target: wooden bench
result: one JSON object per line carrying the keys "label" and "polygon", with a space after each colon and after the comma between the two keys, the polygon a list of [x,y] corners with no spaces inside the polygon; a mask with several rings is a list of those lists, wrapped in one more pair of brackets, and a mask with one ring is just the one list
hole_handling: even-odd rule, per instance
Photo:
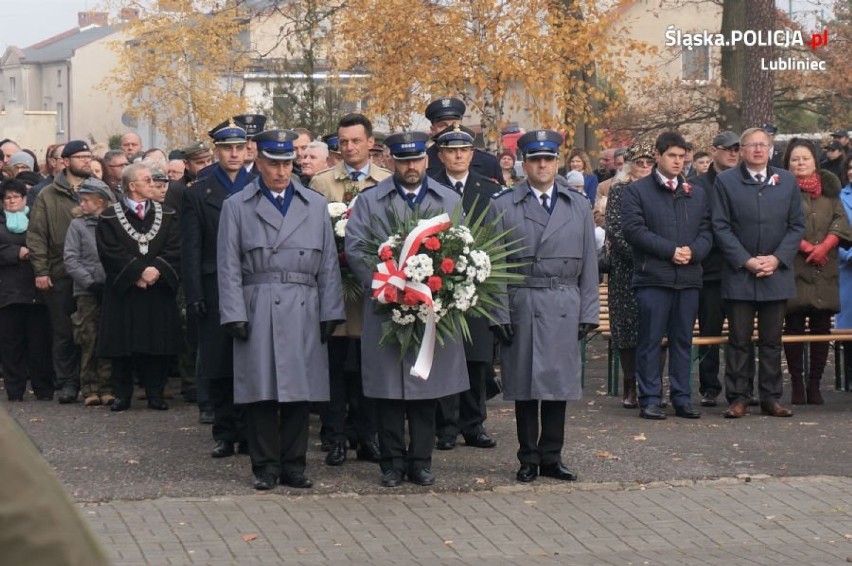
{"label": "wooden bench", "polygon": [[[607,394],[614,396],[619,395],[620,373],[618,349],[613,347],[610,322],[609,299],[608,285],[604,282],[599,286],[600,316],[600,326],[587,337],[586,342],[600,336],[607,340]],[[782,343],[802,343],[829,342],[834,347],[835,359],[835,390],[852,391],[852,382],[849,375],[843,376],[843,356],[844,344],[852,341],[852,329],[836,329],[827,335],[804,334],[800,335],[782,335]],[[695,323],[691,357],[693,366],[700,361],[699,346],[724,346],[728,341],[727,319],[723,324],[722,336],[700,336],[698,322]],[[582,348],[583,374],[583,384],[585,377],[585,342]],[[804,368],[808,366],[808,352],[805,348]],[[758,337],[755,330],[752,340],[756,342]],[[755,329],[757,323],[755,319]]]}

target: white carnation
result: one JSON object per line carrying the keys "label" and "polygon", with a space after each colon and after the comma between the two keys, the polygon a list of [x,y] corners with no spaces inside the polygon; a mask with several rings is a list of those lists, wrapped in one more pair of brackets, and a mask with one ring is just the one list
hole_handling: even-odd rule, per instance
{"label": "white carnation", "polygon": [[410,280],[420,282],[424,281],[425,279],[434,274],[434,268],[432,258],[425,254],[418,254],[413,256],[407,261],[404,269],[404,273]]}
{"label": "white carnation", "polygon": [[345,230],[348,220],[344,218],[336,222],[334,227],[334,231],[337,236],[341,238],[345,238]]}
{"label": "white carnation", "polygon": [[345,203],[339,202],[332,202],[327,204],[329,214],[332,218],[336,218],[341,216],[346,213],[348,207]]}

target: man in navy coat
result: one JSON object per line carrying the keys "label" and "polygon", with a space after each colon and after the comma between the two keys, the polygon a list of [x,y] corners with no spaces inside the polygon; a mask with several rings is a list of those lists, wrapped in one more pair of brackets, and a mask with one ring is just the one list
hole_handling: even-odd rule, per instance
{"label": "man in navy coat", "polygon": [[698,308],[699,291],[702,285],[702,261],[712,247],[709,201],[703,188],[686,182],[682,174],[688,144],[682,136],[674,131],[660,134],[655,143],[655,165],[651,174],[629,185],[624,192],[621,210],[622,226],[625,239],[633,247],[633,263],[635,267],[633,281],[639,312],[639,338],[636,354],[636,376],[639,387],[640,417],[657,420],[667,418],[661,406],[661,344],[664,336],[668,336],[671,397],[676,416],[687,418],[700,418],[700,413],[692,407],[690,381],[692,332]]}

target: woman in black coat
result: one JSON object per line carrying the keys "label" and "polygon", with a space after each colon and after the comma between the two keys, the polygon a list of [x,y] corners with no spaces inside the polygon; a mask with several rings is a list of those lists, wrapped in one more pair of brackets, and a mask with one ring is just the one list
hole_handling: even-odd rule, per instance
{"label": "woman in black coat", "polygon": [[29,251],[25,245],[29,209],[26,205],[26,185],[17,179],[7,179],[0,184],[0,193],[3,199],[3,213],[0,217],[0,362],[2,366],[6,392],[10,401],[23,401],[28,378],[38,400],[52,400],[54,391],[53,376],[51,366],[51,330],[49,314],[35,286],[35,276],[29,260]]}

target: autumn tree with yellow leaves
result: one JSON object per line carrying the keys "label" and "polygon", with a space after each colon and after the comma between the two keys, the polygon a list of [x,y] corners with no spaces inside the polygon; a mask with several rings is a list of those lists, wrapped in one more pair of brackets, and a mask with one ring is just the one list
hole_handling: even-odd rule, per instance
{"label": "autumn tree with yellow leaves", "polygon": [[[647,52],[649,47],[626,38],[610,13],[600,11],[594,1],[552,0],[349,0],[335,27],[337,34],[332,58],[335,68],[365,70],[370,76],[357,85],[361,96],[369,96],[369,114],[387,116],[393,129],[410,127],[410,114],[421,112],[431,99],[446,95],[458,96],[482,116],[482,126],[492,140],[496,141],[510,111],[525,113],[533,126],[556,128],[566,132],[569,144],[574,140],[577,126],[605,124],[610,114],[617,110],[622,93],[618,87],[624,56]],[[583,140],[587,147],[592,140]]]}
{"label": "autumn tree with yellow leaves", "polygon": [[122,99],[130,116],[147,121],[164,134],[172,145],[181,145],[190,140],[203,139],[207,130],[223,120],[244,110],[242,73],[249,60],[244,31],[247,24],[241,0],[168,0],[152,1],[114,0],[111,6],[116,12],[133,10],[137,16],[126,23],[122,30],[122,39],[111,43],[118,55],[119,63],[103,86]]}

